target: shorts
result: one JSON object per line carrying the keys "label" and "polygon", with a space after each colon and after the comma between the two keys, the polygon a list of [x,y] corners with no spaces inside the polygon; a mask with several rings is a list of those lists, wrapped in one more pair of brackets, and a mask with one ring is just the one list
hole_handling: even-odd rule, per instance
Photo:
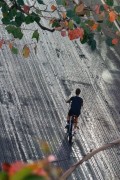
{"label": "shorts", "polygon": [[75,116],[79,117],[80,113],[74,112],[70,109],[68,113],[69,116],[75,115]]}

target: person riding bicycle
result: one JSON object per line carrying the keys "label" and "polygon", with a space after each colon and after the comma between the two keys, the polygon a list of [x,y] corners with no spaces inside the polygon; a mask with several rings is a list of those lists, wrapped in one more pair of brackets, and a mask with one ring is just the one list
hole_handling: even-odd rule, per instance
{"label": "person riding bicycle", "polygon": [[67,128],[69,123],[70,117],[73,115],[75,115],[74,128],[75,130],[77,128],[78,118],[81,113],[81,108],[83,105],[83,99],[80,97],[79,96],[81,92],[81,91],[78,87],[75,92],[76,96],[72,96],[69,100],[66,101],[66,103],[71,103],[71,105],[68,113],[67,120],[67,124],[65,128]]}

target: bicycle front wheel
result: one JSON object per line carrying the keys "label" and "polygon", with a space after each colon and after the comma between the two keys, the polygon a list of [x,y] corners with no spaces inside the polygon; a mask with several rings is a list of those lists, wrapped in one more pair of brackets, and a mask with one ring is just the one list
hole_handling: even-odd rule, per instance
{"label": "bicycle front wheel", "polygon": [[68,141],[71,145],[72,141],[72,133],[69,133],[68,140]]}

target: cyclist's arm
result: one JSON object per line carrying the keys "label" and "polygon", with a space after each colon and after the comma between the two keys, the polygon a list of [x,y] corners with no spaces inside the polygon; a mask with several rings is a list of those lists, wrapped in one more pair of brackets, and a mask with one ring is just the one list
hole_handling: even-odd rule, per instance
{"label": "cyclist's arm", "polygon": [[70,99],[66,101],[66,103],[70,103],[72,101]]}
{"label": "cyclist's arm", "polygon": [[70,99],[66,101],[66,103],[70,103],[72,100],[72,96]]}

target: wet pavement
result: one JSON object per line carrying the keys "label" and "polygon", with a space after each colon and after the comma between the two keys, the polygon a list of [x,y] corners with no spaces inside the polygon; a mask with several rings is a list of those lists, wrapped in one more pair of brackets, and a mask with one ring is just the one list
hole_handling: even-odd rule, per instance
{"label": "wet pavement", "polygon": [[[24,160],[24,161],[40,159],[44,157],[44,154],[40,146],[40,141],[43,140],[48,142],[51,148],[51,154],[54,154],[57,158],[59,162],[57,164],[65,170],[69,168],[73,164],[82,158],[89,151],[120,137],[120,81],[120,47],[115,48],[109,48],[102,39],[101,37],[96,37],[98,46],[96,51],[93,53],[87,45],[81,45],[79,40],[71,42],[66,38],[61,37],[59,33],[55,32],[54,34],[41,31],[40,34],[40,43],[39,41],[36,55],[34,51],[34,42],[32,45],[30,40],[31,34],[27,32],[25,38],[22,42],[15,42],[20,52],[24,44],[28,44],[31,51],[30,57],[28,59],[24,59],[21,54],[17,55],[12,55],[6,44],[0,51],[0,148],[0,163],[5,162],[12,162],[16,160]],[[88,161],[82,164],[72,175],[69,179],[72,180],[120,180],[120,147],[116,147],[99,153]],[[79,129],[76,136],[75,136],[73,145],[70,147],[67,140],[64,127],[66,123],[66,118],[69,107],[65,102],[74,92],[78,86],[81,90],[81,96],[84,100],[84,104],[81,115],[79,119]],[[9,38],[2,28],[1,33],[4,38]]]}

